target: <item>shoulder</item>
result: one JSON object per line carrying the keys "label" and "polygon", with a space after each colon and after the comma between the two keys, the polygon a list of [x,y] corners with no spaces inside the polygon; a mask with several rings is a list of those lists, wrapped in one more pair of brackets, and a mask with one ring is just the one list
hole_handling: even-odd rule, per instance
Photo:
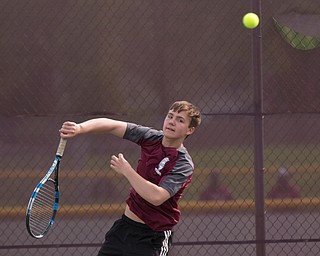
{"label": "shoulder", "polygon": [[181,166],[182,166],[187,169],[189,169],[191,168],[193,172],[194,166],[194,164],[192,159],[189,153],[185,147],[182,147],[178,149],[178,158],[177,163],[178,167]]}
{"label": "shoulder", "polygon": [[125,133],[123,138],[138,143],[146,139],[155,140],[156,140],[163,137],[163,135],[162,131],[157,130],[153,128],[135,124],[133,123],[128,123],[127,126]]}

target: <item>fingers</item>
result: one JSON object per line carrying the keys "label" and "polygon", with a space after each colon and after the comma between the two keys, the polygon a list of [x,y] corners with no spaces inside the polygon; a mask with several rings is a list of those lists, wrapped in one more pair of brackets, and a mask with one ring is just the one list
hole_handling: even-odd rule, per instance
{"label": "fingers", "polygon": [[116,165],[114,164],[118,161],[118,157],[114,155],[111,156],[111,162],[110,160],[111,165]]}
{"label": "fingers", "polygon": [[119,158],[117,156],[113,155],[111,157],[110,163],[110,167],[114,169],[116,166],[118,162]]}
{"label": "fingers", "polygon": [[114,155],[111,156],[111,162],[115,163],[118,162],[125,160],[125,159],[122,153],[119,153],[118,156]]}
{"label": "fingers", "polygon": [[61,138],[69,138],[74,136],[78,134],[78,125],[77,123],[68,121],[63,123],[61,129],[59,130]]}
{"label": "fingers", "polygon": [[119,153],[118,156],[114,155],[111,156],[111,160],[112,160],[116,161],[125,160],[125,159],[122,153]]}
{"label": "fingers", "polygon": [[119,153],[118,156],[114,155],[111,156],[110,165],[111,168],[114,169],[127,162],[122,153]]}
{"label": "fingers", "polygon": [[116,162],[116,156],[112,155],[110,162],[110,166],[113,170],[114,169]]}

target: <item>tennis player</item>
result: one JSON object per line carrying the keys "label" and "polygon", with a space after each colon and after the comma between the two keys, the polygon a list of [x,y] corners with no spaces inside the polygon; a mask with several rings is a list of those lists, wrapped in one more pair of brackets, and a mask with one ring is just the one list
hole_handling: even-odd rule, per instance
{"label": "tennis player", "polygon": [[70,138],[80,134],[99,132],[111,134],[138,144],[141,148],[141,155],[135,171],[125,158],[123,154],[113,155],[110,162],[111,169],[124,176],[131,185],[130,193],[126,203],[125,211],[121,218],[115,222],[105,236],[105,240],[97,256],[123,255],[160,256],[168,255],[169,247],[172,242],[172,229],[178,222],[181,214],[178,208],[178,201],[182,196],[183,191],[191,181],[194,167],[193,161],[183,144],[184,140],[196,130],[201,121],[201,115],[197,107],[186,101],[176,101],[170,108],[164,120],[162,131],[130,123],[104,118],[92,119],[78,124],[70,121],[63,123],[60,133],[61,138]]}

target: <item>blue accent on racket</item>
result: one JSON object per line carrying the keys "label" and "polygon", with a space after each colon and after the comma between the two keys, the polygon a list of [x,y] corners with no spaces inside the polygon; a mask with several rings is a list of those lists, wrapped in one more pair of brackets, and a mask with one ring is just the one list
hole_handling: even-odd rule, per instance
{"label": "blue accent on racket", "polygon": [[[29,200],[26,213],[26,223],[27,229],[30,235],[35,238],[42,238],[49,230],[53,224],[58,209],[59,203],[59,193],[58,176],[61,158],[62,158],[65,146],[66,146],[66,140],[61,138],[56,154],[55,158],[52,165],[49,170],[40,182],[35,188]],[[53,179],[51,177],[53,173]]]}

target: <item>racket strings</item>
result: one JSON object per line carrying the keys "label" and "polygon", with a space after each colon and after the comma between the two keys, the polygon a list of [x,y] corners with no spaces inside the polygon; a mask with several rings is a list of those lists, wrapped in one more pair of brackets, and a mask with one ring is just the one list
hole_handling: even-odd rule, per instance
{"label": "racket strings", "polygon": [[31,209],[29,223],[31,231],[36,235],[40,235],[44,233],[51,224],[54,210],[54,206],[56,201],[56,194],[55,185],[53,181],[49,180],[41,186],[35,198]]}

